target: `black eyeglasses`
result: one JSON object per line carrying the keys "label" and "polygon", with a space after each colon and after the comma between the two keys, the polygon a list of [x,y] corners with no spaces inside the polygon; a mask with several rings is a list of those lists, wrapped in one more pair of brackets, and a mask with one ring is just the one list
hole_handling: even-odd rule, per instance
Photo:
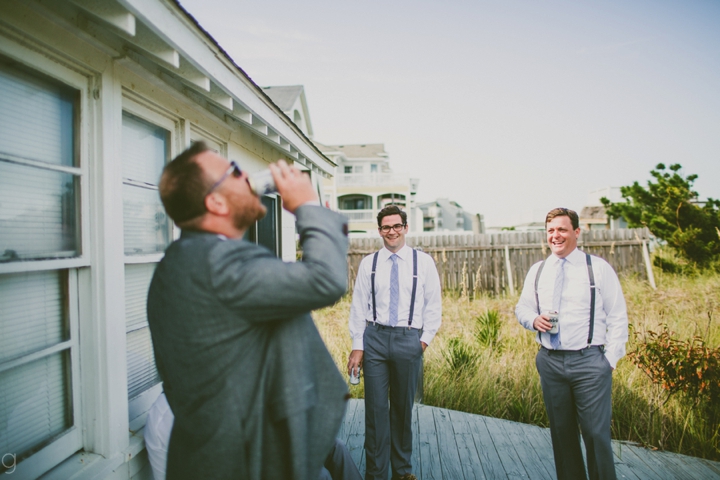
{"label": "black eyeglasses", "polygon": [[231,161],[228,169],[223,175],[207,192],[205,196],[209,195],[211,193],[224,181],[232,174],[233,177],[238,178],[242,175],[242,171],[235,161]]}
{"label": "black eyeglasses", "polygon": [[384,233],[389,233],[391,229],[391,228],[396,232],[400,232],[405,228],[407,224],[396,224],[391,226],[387,225],[382,226],[378,229]]}

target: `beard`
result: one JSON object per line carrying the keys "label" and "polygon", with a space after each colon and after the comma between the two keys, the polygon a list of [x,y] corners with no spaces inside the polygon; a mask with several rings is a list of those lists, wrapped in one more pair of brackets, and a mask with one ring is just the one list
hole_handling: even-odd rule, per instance
{"label": "beard", "polygon": [[264,217],[267,211],[266,208],[256,197],[253,202],[243,205],[242,208],[237,208],[233,214],[233,223],[236,228],[240,230],[246,230],[256,222]]}

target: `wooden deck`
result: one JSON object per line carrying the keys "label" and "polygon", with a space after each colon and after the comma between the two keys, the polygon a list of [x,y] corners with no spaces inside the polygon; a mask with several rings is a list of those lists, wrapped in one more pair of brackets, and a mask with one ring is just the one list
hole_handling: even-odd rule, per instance
{"label": "wooden deck", "polygon": [[[503,420],[421,405],[416,405],[413,416],[413,473],[421,480],[532,479],[551,480],[556,478],[549,429]],[[672,453],[654,451],[620,442],[613,442],[618,478],[638,480],[675,479],[697,480],[702,479],[720,479],[720,463]],[[363,476],[365,471],[364,436],[364,400],[350,400],[347,413],[339,435],[346,444]]]}

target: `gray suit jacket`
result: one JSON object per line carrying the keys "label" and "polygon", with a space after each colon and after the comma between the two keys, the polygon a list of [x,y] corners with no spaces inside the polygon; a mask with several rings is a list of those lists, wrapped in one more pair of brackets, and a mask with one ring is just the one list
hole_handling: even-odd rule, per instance
{"label": "gray suit jacket", "polygon": [[168,456],[168,479],[180,478],[227,479],[316,479],[341,423],[347,398],[347,387],[317,331],[309,312],[337,301],[347,290],[347,230],[344,217],[321,207],[304,206],[295,211],[304,255],[302,262],[284,263],[264,248],[243,240],[228,240],[212,233],[186,232],[168,248],[153,277],[148,296],[148,317],[157,365],[175,419]]}

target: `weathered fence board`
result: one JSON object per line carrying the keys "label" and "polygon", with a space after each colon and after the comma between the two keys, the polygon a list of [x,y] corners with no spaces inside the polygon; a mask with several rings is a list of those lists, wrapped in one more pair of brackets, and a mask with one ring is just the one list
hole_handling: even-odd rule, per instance
{"label": "weathered fence board", "polygon": [[[550,253],[544,232],[508,232],[492,234],[429,235],[410,235],[406,236],[408,245],[420,249],[433,257],[437,266],[443,288],[470,296],[484,292],[498,294],[509,291],[509,282],[506,252],[509,256],[510,272],[515,291],[521,290],[528,270],[535,263],[547,257]],[[645,229],[624,229],[620,230],[594,230],[582,232],[578,245],[581,250],[606,259],[620,275],[636,274],[642,278],[647,277],[643,256],[643,240],[649,240],[649,232]],[[376,238],[351,238],[348,257],[349,285],[353,285],[359,264],[363,257],[383,247],[380,236]]]}

